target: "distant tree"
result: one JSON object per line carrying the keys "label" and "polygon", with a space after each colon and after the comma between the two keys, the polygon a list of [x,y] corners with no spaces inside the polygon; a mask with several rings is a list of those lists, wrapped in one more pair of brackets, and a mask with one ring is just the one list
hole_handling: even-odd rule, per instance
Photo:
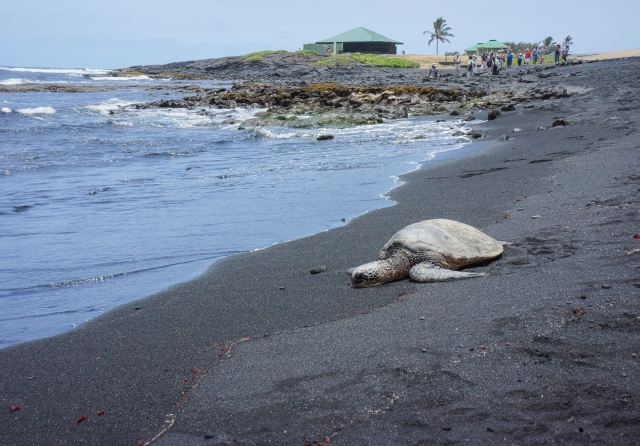
{"label": "distant tree", "polygon": [[538,42],[521,42],[517,43],[509,41],[503,41],[504,45],[506,45],[506,46],[514,51],[522,51],[524,52],[528,47],[531,51],[532,50],[537,47],[539,47],[540,43]]}
{"label": "distant tree", "polygon": [[569,46],[573,44],[573,38],[569,35],[567,36],[566,36],[563,42],[563,47],[565,46]]}
{"label": "distant tree", "polygon": [[429,46],[435,39],[436,43],[436,56],[438,53],[438,41],[443,42],[451,43],[446,37],[454,37],[454,35],[450,34],[451,28],[446,25],[446,21],[440,16],[433,24],[434,32],[428,31],[424,31],[423,34],[429,34],[432,36],[428,42]]}
{"label": "distant tree", "polygon": [[543,47],[546,52],[548,52],[551,48],[551,47],[556,45],[556,43],[554,41],[553,37],[549,36],[545,38],[544,38],[542,42]]}

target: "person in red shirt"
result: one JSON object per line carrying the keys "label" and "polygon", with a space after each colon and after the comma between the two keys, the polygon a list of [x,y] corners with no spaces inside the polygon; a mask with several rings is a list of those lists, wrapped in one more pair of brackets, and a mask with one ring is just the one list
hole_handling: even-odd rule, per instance
{"label": "person in red shirt", "polygon": [[525,52],[524,59],[525,57],[525,65],[527,65],[530,63],[530,59],[532,54],[529,48],[527,48]]}

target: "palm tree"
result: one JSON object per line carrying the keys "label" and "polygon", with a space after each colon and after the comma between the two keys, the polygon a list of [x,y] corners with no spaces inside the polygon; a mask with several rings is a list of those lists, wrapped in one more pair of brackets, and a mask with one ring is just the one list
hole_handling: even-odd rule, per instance
{"label": "palm tree", "polygon": [[573,38],[569,35],[567,36],[566,36],[563,42],[563,47],[567,47],[573,44]]}
{"label": "palm tree", "polygon": [[544,38],[542,42],[544,50],[547,51],[549,51],[550,47],[555,44],[553,37],[549,36],[545,38]]}
{"label": "palm tree", "polygon": [[428,42],[429,46],[433,40],[436,40],[436,56],[438,53],[438,41],[450,43],[447,37],[454,37],[454,35],[449,33],[452,29],[446,25],[446,21],[440,16],[433,24],[434,32],[428,31],[424,31],[423,34],[429,33],[432,36]]}

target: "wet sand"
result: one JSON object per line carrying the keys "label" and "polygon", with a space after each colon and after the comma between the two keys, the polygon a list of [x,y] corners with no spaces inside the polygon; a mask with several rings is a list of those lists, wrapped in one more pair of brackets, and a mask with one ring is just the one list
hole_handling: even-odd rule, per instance
{"label": "wet sand", "polygon": [[[478,127],[487,137],[464,148],[468,155],[461,159],[444,159],[402,177],[406,184],[390,192],[397,205],[365,214],[338,229],[223,260],[198,279],[118,309],[69,333],[0,351],[0,442],[7,445],[128,444],[187,445],[275,444],[296,445],[330,440],[331,444],[635,444],[640,430],[640,300],[640,238],[632,238],[639,233],[640,151],[637,79],[640,60],[633,59],[558,68],[556,77],[571,85],[594,89],[565,99],[527,102]],[[448,283],[424,284],[402,281],[368,289],[352,289],[342,270],[374,259],[379,249],[395,231],[411,223],[428,218],[450,218],[476,226],[497,239],[513,242],[499,259],[472,270],[490,272],[490,277]],[[312,276],[309,269],[324,265],[328,271]],[[570,125],[550,128],[556,119],[564,119]],[[497,141],[504,134],[515,139]]]}

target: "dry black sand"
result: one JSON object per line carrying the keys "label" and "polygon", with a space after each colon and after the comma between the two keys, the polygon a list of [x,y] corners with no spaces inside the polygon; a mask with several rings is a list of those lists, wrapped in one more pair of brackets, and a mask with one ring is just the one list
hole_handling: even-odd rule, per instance
{"label": "dry black sand", "polygon": [[[564,99],[525,103],[480,126],[488,137],[466,147],[463,159],[445,159],[403,177],[407,184],[390,193],[398,205],[366,214],[335,230],[224,260],[198,279],[118,309],[70,333],[0,351],[0,445],[136,445],[140,439],[159,445],[300,445],[328,440],[334,445],[447,444],[638,444],[640,429],[640,259],[640,218],[639,59],[628,59],[556,69],[566,84],[594,88],[591,92]],[[450,218],[474,225],[498,239],[513,242],[500,259],[476,269],[491,272],[489,277],[449,283],[423,284],[402,281],[371,289],[351,289],[342,270],[374,259],[380,247],[400,227],[427,218]],[[557,117],[566,120],[569,126],[549,128]],[[313,276],[308,270],[323,264],[328,270]],[[506,134],[516,139],[495,141]]]}

